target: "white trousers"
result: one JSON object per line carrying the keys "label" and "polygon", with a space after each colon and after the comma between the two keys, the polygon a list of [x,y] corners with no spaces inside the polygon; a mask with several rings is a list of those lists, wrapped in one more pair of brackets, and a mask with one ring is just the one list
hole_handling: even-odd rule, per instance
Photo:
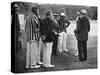
{"label": "white trousers", "polygon": [[51,60],[52,48],[52,44],[54,43],[43,43],[43,66],[51,65]]}
{"label": "white trousers", "polygon": [[40,48],[41,44],[40,46],[40,41],[29,41],[31,42],[27,42],[27,46],[26,59],[26,66],[30,66],[35,65],[39,62],[40,62],[40,50],[41,46]]}
{"label": "white trousers", "polygon": [[67,33],[63,32],[59,33],[60,37],[59,35],[58,42],[58,48],[59,52],[61,52],[68,49],[66,48],[67,40]]}

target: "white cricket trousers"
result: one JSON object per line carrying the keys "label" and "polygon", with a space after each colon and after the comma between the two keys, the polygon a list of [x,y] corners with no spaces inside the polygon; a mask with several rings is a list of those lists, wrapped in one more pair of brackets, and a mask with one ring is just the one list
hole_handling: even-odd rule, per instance
{"label": "white cricket trousers", "polygon": [[58,34],[60,35],[58,38],[58,48],[59,52],[61,52],[68,49],[66,48],[67,40],[67,33],[63,32],[62,32]]}
{"label": "white cricket trousers", "polygon": [[40,41],[29,41],[31,42],[27,42],[27,46],[26,59],[26,66],[30,66],[35,65],[39,62],[40,62],[40,50],[41,46],[40,48],[41,44],[40,46]]}
{"label": "white cricket trousers", "polygon": [[46,66],[51,65],[51,58],[52,50],[52,46],[53,42],[49,42],[51,43],[43,43],[43,66]]}

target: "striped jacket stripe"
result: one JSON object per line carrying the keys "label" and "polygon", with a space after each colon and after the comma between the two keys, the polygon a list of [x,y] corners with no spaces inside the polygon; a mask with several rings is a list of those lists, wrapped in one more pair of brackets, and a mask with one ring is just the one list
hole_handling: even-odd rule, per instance
{"label": "striped jacket stripe", "polygon": [[[39,25],[39,21],[35,22],[37,21],[35,20],[39,20],[34,17],[37,17],[33,15],[33,14],[29,16],[28,21],[29,29],[30,31],[28,36],[29,38],[29,40],[37,40],[39,37],[39,32],[35,32],[35,29],[38,29],[36,28],[40,26],[36,26]],[[38,22],[38,24],[36,23]]]}

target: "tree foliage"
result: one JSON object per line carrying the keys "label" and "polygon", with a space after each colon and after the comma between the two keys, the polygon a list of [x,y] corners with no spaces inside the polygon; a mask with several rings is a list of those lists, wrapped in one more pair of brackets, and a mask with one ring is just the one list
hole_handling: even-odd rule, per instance
{"label": "tree foliage", "polygon": [[78,6],[74,5],[65,5],[61,4],[63,5],[59,4],[39,4],[35,3],[21,2],[16,2],[20,8],[19,11],[21,13],[25,14],[26,16],[30,13],[32,5],[33,6],[37,6],[38,7],[40,12],[40,16],[43,17],[45,16],[45,12],[49,10],[51,10],[54,14],[55,12],[59,14],[60,14],[61,11],[64,11],[66,14],[68,18],[68,19],[73,20],[75,20],[77,15],[77,13],[76,12],[82,9],[86,9],[87,11],[87,13],[90,19],[95,20],[97,20],[97,7],[89,6],[82,6],[76,5]]}

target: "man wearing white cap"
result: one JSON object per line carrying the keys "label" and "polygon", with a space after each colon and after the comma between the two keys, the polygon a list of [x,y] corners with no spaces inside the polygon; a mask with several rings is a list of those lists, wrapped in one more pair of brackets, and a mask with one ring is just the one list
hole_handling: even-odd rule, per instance
{"label": "man wearing white cap", "polygon": [[68,49],[66,48],[67,38],[67,32],[66,28],[70,25],[70,23],[66,18],[66,16],[64,12],[61,12],[60,17],[59,23],[60,31],[59,36],[60,34],[58,42],[58,48],[59,52],[66,51],[64,52],[68,52]]}

